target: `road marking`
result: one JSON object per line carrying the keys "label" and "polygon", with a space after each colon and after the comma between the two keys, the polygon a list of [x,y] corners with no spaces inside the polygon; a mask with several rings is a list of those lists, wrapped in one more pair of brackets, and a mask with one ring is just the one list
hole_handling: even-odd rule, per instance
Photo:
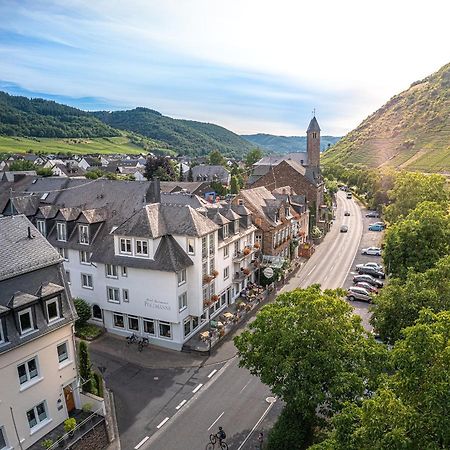
{"label": "road marking", "polygon": [[183,401],[178,404],[180,405],[177,405],[176,410],[179,410],[187,401],[185,398]]}
{"label": "road marking", "polygon": [[139,442],[134,448],[136,450],[140,448],[149,438],[149,436],[147,436]]}
{"label": "road marking", "polygon": [[157,429],[161,428],[169,419],[169,417],[166,417],[157,427]]}
{"label": "road marking", "polygon": [[211,378],[217,371],[217,369],[214,369],[208,376],[208,378]]}
{"label": "road marking", "polygon": [[222,412],[219,416],[210,426],[207,431],[209,431],[219,420],[224,414],[224,412]]}
{"label": "road marking", "polygon": [[246,437],[240,446],[239,446],[237,450],[241,450],[250,437],[268,413],[275,403],[275,401],[274,401],[269,404],[269,405],[260,418],[252,429]]}
{"label": "road marking", "polygon": [[251,381],[251,379],[250,379],[239,392],[240,393],[246,388]]}
{"label": "road marking", "polygon": [[204,385],[202,384],[200,384],[191,392],[195,393]]}
{"label": "road marking", "polygon": [[306,276],[308,276],[313,272],[317,265],[318,264],[314,265],[314,266]]}

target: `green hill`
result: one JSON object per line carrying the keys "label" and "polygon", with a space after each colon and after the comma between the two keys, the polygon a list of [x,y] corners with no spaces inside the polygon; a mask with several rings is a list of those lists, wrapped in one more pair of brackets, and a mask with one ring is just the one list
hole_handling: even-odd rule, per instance
{"label": "green hill", "polygon": [[391,98],[388,102],[362,122],[357,128],[349,133],[334,146],[324,153],[322,157],[323,163],[359,164],[371,167],[387,166],[425,172],[433,172],[450,173],[450,64],[447,64],[437,72],[420,81],[413,83],[410,88]]}
{"label": "green hill", "polygon": [[[245,139],[254,144],[262,148],[275,153],[281,153],[302,152],[306,151],[306,136],[281,136],[259,133],[260,134],[246,135],[240,135]],[[321,136],[321,152],[327,149],[329,145],[334,145],[341,137],[327,136]]]}
{"label": "green hill", "polygon": [[130,130],[153,139],[165,142],[183,154],[195,156],[208,154],[212,149],[217,149],[226,156],[234,156],[241,157],[255,146],[231,131],[217,125],[187,120],[175,119],[165,116],[154,110],[139,107],[132,110],[108,112],[104,111],[91,113],[92,115],[112,127],[124,130]]}

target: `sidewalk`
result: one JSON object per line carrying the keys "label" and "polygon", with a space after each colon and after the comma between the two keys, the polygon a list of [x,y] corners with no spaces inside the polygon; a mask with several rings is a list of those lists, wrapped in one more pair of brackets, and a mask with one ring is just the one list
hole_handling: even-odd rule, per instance
{"label": "sidewalk", "polygon": [[232,327],[225,336],[215,342],[209,356],[207,346],[205,351],[181,352],[150,345],[139,352],[136,345],[129,345],[124,337],[118,336],[111,333],[106,333],[96,340],[89,344],[91,351],[99,354],[103,354],[120,363],[126,362],[146,368],[155,369],[176,369],[197,367],[218,364],[233,358],[237,352],[232,339],[246,329],[247,324],[254,320],[256,315],[260,308],[273,300],[281,292],[293,287],[290,282],[304,266],[303,262],[291,272],[283,282],[279,282],[275,289],[265,299],[248,311],[244,318]]}

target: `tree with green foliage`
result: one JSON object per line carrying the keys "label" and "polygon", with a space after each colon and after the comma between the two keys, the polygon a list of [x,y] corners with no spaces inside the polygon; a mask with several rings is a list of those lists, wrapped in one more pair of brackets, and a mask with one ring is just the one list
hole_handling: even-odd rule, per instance
{"label": "tree with green foliage", "polygon": [[219,182],[215,181],[214,181],[210,183],[211,189],[218,195],[222,197],[226,196],[227,192],[227,190],[226,186],[225,186]]}
{"label": "tree with green foliage", "polygon": [[189,169],[187,177],[187,181],[189,182],[193,182],[194,181],[193,179],[193,175],[192,166],[190,166]]}
{"label": "tree with green foliage", "polygon": [[100,169],[94,169],[86,172],[85,176],[87,179],[91,179],[94,180],[102,177],[106,174]]}
{"label": "tree with green foliage", "polygon": [[374,308],[371,323],[384,341],[391,344],[401,338],[403,329],[414,324],[422,308],[428,308],[434,312],[439,312],[445,310],[450,310],[450,256],[446,256],[438,261],[435,266],[422,273],[408,272],[405,280],[392,278],[390,282],[375,298],[376,307]]}
{"label": "tree with green foliage", "polygon": [[9,164],[9,170],[12,171],[32,171],[37,169],[37,168],[33,163],[33,162],[26,160],[21,160],[19,159],[14,161]]}
{"label": "tree with green foliage", "polygon": [[88,392],[92,392],[92,375],[91,364],[87,345],[85,341],[80,341],[78,346],[79,360],[79,372],[82,384],[83,391]]}
{"label": "tree with green foliage", "polygon": [[234,195],[236,195],[238,194],[240,190],[238,180],[236,176],[232,176],[231,178],[230,187],[230,193]]}
{"label": "tree with green foliage", "polygon": [[210,152],[208,156],[208,161],[210,165],[219,165],[226,166],[226,161],[222,154],[219,150],[215,149]]}
{"label": "tree with green foliage", "polygon": [[439,449],[450,449],[450,416],[448,412],[450,401],[450,311],[445,311],[435,314],[429,310],[423,309],[416,324],[404,330],[404,337],[396,343],[389,355],[392,368],[391,375],[386,377],[384,384],[369,398],[349,403],[342,411],[332,419],[333,429],[328,438],[320,444],[313,446],[310,450],[357,450],[390,449],[394,450]]}
{"label": "tree with green foliage", "polygon": [[245,158],[245,163],[248,168],[250,168],[258,161],[263,157],[263,153],[261,149],[257,148],[256,148],[247,153],[247,154]]}
{"label": "tree with green foliage", "polygon": [[37,175],[44,177],[48,177],[53,175],[52,169],[47,167],[37,167],[36,170]]}
{"label": "tree with green foliage", "polygon": [[176,181],[177,177],[173,166],[167,157],[160,156],[155,157],[148,157],[145,167],[144,176],[149,180],[156,177],[163,181]]}
{"label": "tree with green foliage", "polygon": [[385,208],[385,217],[388,222],[394,223],[407,216],[419,203],[427,201],[437,203],[443,206],[447,205],[449,200],[449,194],[446,188],[446,180],[444,176],[435,174],[429,175],[413,172],[405,172],[401,171],[397,176],[395,180],[393,189],[388,193],[391,204]]}
{"label": "tree with green foliage", "polygon": [[378,386],[379,375],[384,367],[385,349],[366,334],[361,324],[361,319],[353,313],[352,307],[341,298],[343,292],[339,290],[326,290],[322,292],[317,284],[305,289],[299,289],[279,295],[275,302],[262,308],[248,329],[234,339],[240,359],[240,365],[248,369],[270,387],[272,392],[285,402],[292,413],[297,415],[299,424],[307,428],[307,435],[311,434],[314,426],[320,421],[319,417],[329,417],[341,409],[344,403],[364,394],[366,389],[373,389]]}
{"label": "tree with green foliage", "polygon": [[387,229],[383,254],[384,263],[390,273],[395,277],[406,278],[409,269],[419,272],[423,272],[434,265],[438,259],[450,253],[450,215],[448,211],[448,205],[431,202],[423,202],[417,205],[415,209],[410,211],[406,218],[395,223]]}
{"label": "tree with green foliage", "polygon": [[182,182],[184,181],[183,170],[183,166],[181,162],[179,165],[179,172],[178,181]]}
{"label": "tree with green foliage", "polygon": [[82,326],[86,324],[87,322],[91,317],[91,308],[89,304],[83,299],[79,298],[75,298],[73,301],[78,317],[78,318],[75,323],[76,326]]}

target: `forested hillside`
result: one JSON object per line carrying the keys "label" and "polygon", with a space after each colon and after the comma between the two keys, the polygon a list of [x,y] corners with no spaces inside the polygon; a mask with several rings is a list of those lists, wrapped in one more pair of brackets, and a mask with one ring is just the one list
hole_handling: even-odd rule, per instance
{"label": "forested hillside", "polygon": [[208,154],[212,150],[216,149],[225,155],[241,157],[255,146],[234,133],[222,127],[212,124],[171,118],[151,109],[138,107],[132,110],[108,112],[104,111],[91,113],[96,117],[112,127],[124,130],[130,130],[148,137],[165,142],[182,153],[195,156]]}

